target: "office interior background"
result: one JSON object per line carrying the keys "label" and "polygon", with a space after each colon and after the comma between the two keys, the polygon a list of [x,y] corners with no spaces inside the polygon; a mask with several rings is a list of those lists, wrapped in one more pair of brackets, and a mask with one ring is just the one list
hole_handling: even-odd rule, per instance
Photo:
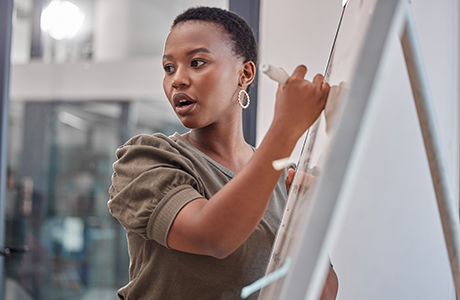
{"label": "office interior background", "polygon": [[[116,148],[135,134],[160,132],[167,134],[187,132],[176,118],[163,93],[161,57],[164,41],[175,16],[190,6],[205,5],[227,8],[237,1],[230,0],[14,0],[12,41],[7,193],[5,209],[5,245],[28,246],[29,252],[7,256],[4,266],[4,300],[116,299],[116,290],[128,282],[129,261],[124,228],[108,213],[107,200]],[[375,122],[356,177],[350,180],[352,199],[342,229],[329,253],[340,280],[338,299],[456,299],[434,196],[401,51],[396,43],[392,48],[382,89],[388,92],[374,117]],[[308,66],[307,80],[324,71],[341,11],[341,0],[260,0],[260,5],[259,36],[261,61],[284,67],[290,74],[300,62]],[[458,202],[459,168],[459,5],[457,0],[412,0],[411,4],[422,45],[455,195]],[[277,84],[260,75],[256,95],[255,144],[259,144],[270,124]],[[301,147],[301,141],[291,159],[296,160]]]}
{"label": "office interior background", "polygon": [[11,85],[8,157],[8,175],[6,205],[6,228],[5,245],[28,246],[30,250],[23,254],[13,254],[5,259],[5,300],[115,299],[117,289],[128,282],[129,261],[124,228],[109,214],[107,207],[108,193],[116,148],[136,134],[161,132],[168,134],[187,132],[177,119],[162,90],[162,71],[161,58],[164,41],[175,16],[190,6],[205,5],[228,8],[228,0],[164,0],[160,1],[88,0],[53,1],[44,0],[14,0],[14,6],[11,63]]}

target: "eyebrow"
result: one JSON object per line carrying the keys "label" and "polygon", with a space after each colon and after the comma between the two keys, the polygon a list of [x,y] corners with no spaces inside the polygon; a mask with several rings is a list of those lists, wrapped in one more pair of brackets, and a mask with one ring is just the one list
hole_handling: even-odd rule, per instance
{"label": "eyebrow", "polygon": [[[200,48],[194,49],[186,53],[186,56],[188,56],[192,55],[196,53],[202,52],[207,53],[212,53],[211,51],[206,48],[202,47]],[[171,55],[163,55],[163,59],[169,58],[167,59],[170,59],[174,57]]]}
{"label": "eyebrow", "polygon": [[190,51],[186,53],[186,56],[189,56],[199,52],[211,53],[211,51],[206,48],[202,47],[200,48],[198,48]]}

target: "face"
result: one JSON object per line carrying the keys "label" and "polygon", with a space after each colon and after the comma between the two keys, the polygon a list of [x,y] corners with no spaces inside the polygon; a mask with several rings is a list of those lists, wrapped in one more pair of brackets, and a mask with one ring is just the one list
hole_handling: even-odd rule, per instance
{"label": "face", "polygon": [[169,34],[165,43],[163,62],[165,73],[163,81],[163,88],[170,103],[184,126],[191,129],[202,128],[225,122],[230,122],[237,116],[242,114],[236,99],[242,74],[243,59],[236,56],[222,26],[210,22],[196,21],[186,21],[175,26]]}

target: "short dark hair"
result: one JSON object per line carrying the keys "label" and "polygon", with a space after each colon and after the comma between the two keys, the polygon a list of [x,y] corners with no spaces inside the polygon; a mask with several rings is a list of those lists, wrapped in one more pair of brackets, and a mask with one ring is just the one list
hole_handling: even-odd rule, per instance
{"label": "short dark hair", "polygon": [[[235,13],[216,7],[211,7],[199,6],[197,7],[192,7],[177,16],[174,20],[171,28],[174,28],[178,23],[195,20],[211,22],[222,25],[228,34],[228,36],[233,45],[233,49],[235,54],[243,58],[245,62],[252,61],[257,68],[258,60],[258,47],[256,39],[252,29],[244,19]],[[250,85],[247,90],[249,91]]]}

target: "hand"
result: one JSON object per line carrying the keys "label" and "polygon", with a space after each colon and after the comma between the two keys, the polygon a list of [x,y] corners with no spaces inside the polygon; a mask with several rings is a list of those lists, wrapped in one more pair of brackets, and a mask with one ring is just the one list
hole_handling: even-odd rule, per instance
{"label": "hand", "polygon": [[281,129],[284,134],[289,134],[297,140],[316,120],[325,106],[330,87],[328,83],[324,82],[323,76],[319,74],[315,76],[312,82],[304,79],[308,68],[300,64],[295,70],[292,75],[288,80],[285,86],[279,85],[276,97],[275,114],[272,126],[278,129]]}
{"label": "hand", "polygon": [[339,285],[338,278],[332,266],[331,266],[328,273],[324,287],[321,295],[320,300],[335,300],[337,296],[338,292],[338,287]]}
{"label": "hand", "polygon": [[291,168],[289,168],[288,173],[288,175],[285,181],[287,192],[287,194],[289,194],[290,188],[292,184],[292,180],[293,180],[295,174],[295,170]]}
{"label": "hand", "polygon": [[[299,170],[294,187],[294,191],[295,191],[299,192],[300,196],[303,196],[309,189],[313,183],[316,178],[313,174],[308,174],[304,172],[300,171]],[[288,170],[288,175],[285,181],[287,192],[289,194],[290,189],[292,185],[294,176],[296,172],[293,168]]]}

